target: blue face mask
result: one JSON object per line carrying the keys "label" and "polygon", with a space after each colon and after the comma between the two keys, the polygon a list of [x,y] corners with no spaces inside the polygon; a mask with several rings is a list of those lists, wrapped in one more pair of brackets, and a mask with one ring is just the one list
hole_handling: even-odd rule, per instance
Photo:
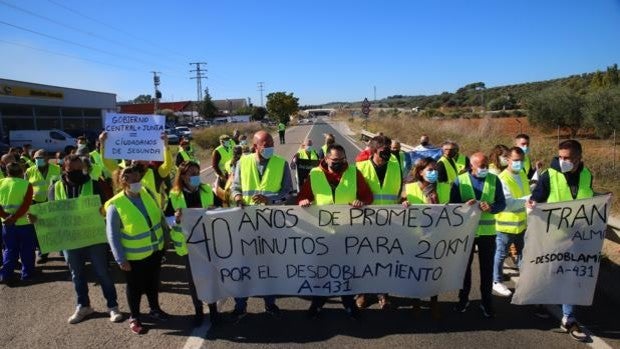
{"label": "blue face mask", "polygon": [[193,187],[197,187],[201,184],[201,180],[200,176],[190,176],[189,181],[190,185]]}
{"label": "blue face mask", "polygon": [[521,148],[525,154],[528,154],[529,150],[529,147],[527,146],[522,146]]}
{"label": "blue face mask", "polygon": [[311,152],[315,149],[314,148],[313,146],[306,146],[305,149],[306,151]]}
{"label": "blue face mask", "polygon": [[58,159],[57,162],[58,165],[63,165],[64,161],[64,159]]}
{"label": "blue face mask", "polygon": [[240,143],[238,144],[243,145],[247,145],[247,140],[240,140]]}
{"label": "blue face mask", "polygon": [[488,174],[488,169],[484,168],[480,168],[477,173],[476,176],[476,177],[481,178],[485,178]]}
{"label": "blue face mask", "polygon": [[522,161],[512,161],[511,169],[516,173],[520,172],[523,168],[523,164]]}
{"label": "blue face mask", "polygon": [[274,147],[265,147],[267,148],[263,148],[260,155],[265,159],[269,159],[274,153]]}
{"label": "blue face mask", "polygon": [[41,167],[45,166],[46,162],[45,163],[45,159],[41,158],[36,158],[35,161],[35,163],[37,167]]}
{"label": "blue face mask", "polygon": [[435,170],[431,170],[426,172],[426,177],[425,175],[426,180],[430,183],[436,183],[438,178],[438,172]]}

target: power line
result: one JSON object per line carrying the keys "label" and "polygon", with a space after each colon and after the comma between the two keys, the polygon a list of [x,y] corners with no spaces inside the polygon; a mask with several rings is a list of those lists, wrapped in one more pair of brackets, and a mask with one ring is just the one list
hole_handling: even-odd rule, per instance
{"label": "power line", "polygon": [[116,40],[112,39],[90,32],[81,29],[61,22],[49,17],[41,15],[37,13],[17,6],[6,2],[4,0],[0,0],[0,4],[1,4],[19,11],[21,11],[30,15],[47,21],[66,28],[97,38],[101,40],[116,44],[130,49],[140,51],[146,54],[151,55],[155,55],[156,53],[143,50],[134,46],[129,45],[121,41]]}
{"label": "power line", "polygon": [[[132,37],[141,41],[143,41],[158,47],[163,51],[168,49],[163,47],[157,43],[147,39],[139,37],[132,33],[122,29],[118,28],[107,23],[85,14],[79,11],[73,9],[63,4],[53,0],[47,0],[51,3],[77,15],[85,18],[116,31]],[[178,57],[184,58],[186,57],[173,51],[171,52]]]}
{"label": "power line", "polygon": [[205,69],[201,69],[201,65],[205,65],[208,63],[204,62],[194,62],[188,64],[193,65],[197,68],[190,70],[190,73],[195,71],[196,75],[195,77],[190,77],[190,79],[194,79],[196,80],[197,88],[197,99],[196,110],[198,113],[198,104],[203,100],[202,89],[202,79],[207,79],[206,72],[206,67]]}
{"label": "power line", "polygon": [[258,91],[260,91],[260,95],[261,107],[264,107],[263,100],[264,82],[258,82]]}

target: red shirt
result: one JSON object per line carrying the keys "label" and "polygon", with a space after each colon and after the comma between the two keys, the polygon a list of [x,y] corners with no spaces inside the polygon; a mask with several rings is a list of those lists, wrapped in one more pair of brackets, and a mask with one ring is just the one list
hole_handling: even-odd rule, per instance
{"label": "red shirt", "polygon": [[357,162],[361,162],[370,159],[371,155],[370,150],[371,149],[367,148],[363,150],[357,155],[357,156],[355,160]]}
{"label": "red shirt", "polygon": [[[373,195],[366,181],[360,172],[356,168],[357,186],[357,199],[367,205],[371,204],[373,200]],[[339,184],[343,173],[345,172],[346,168],[340,173],[333,173],[328,171],[325,161],[321,161],[319,167],[324,173],[329,184],[334,188]],[[298,202],[307,198],[310,202],[314,202],[314,196],[311,187],[311,177],[309,176],[302,186],[298,195],[297,200]]]}

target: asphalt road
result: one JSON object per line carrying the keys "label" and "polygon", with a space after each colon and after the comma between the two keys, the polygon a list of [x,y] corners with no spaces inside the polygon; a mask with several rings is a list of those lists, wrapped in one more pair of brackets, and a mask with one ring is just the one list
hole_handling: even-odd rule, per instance
{"label": "asphalt road", "polygon": [[[464,313],[455,313],[451,310],[457,299],[456,291],[440,295],[440,303],[443,315],[441,321],[432,321],[427,309],[414,314],[408,299],[397,299],[398,310],[380,311],[375,303],[364,312],[360,321],[348,319],[336,298],[328,303],[322,317],[316,320],[307,319],[304,313],[310,303],[302,298],[288,297],[277,299],[283,314],[277,319],[262,312],[263,299],[250,299],[248,316],[237,323],[228,323],[212,328],[207,320],[201,328],[192,329],[191,322],[193,309],[185,280],[185,271],[180,259],[170,250],[163,268],[160,304],[174,318],[164,323],[145,323],[149,331],[139,336],[129,332],[127,320],[117,325],[108,321],[104,301],[100,289],[91,277],[90,289],[91,303],[99,313],[76,325],[67,325],[67,319],[74,310],[75,297],[68,270],[60,256],[52,254],[52,260],[39,268],[42,272],[35,281],[27,284],[0,285],[0,342],[4,348],[188,348],[256,348],[291,347],[388,348],[414,347],[443,348],[455,347],[464,348],[584,348],[588,346],[599,348],[620,348],[620,327],[617,316],[620,306],[612,303],[597,292],[593,306],[579,309],[579,320],[596,336],[593,343],[581,344],[558,332],[559,321],[555,318],[541,319],[534,316],[531,307],[510,305],[507,298],[495,297],[497,316],[493,319],[484,319],[479,311],[478,266],[474,261],[473,284],[470,309]],[[326,123],[293,127],[287,130],[287,144],[279,145],[276,138],[276,152],[290,159],[303,139],[308,135],[318,148],[323,142],[323,133],[330,132],[336,134],[336,141],[344,145],[349,159],[353,160],[359,150],[342,134],[341,129]],[[117,267],[111,264],[121,310],[127,311],[123,278]],[[232,299],[219,304],[222,311],[231,311],[233,304]],[[213,181],[211,171],[207,169],[202,176]],[[146,298],[141,308],[146,312]],[[514,283],[510,280],[507,285],[514,288]],[[506,269],[509,274],[515,271]]]}

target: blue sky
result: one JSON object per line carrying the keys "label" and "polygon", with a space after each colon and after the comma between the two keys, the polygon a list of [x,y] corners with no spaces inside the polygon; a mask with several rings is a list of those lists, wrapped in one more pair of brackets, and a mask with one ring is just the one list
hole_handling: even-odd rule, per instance
{"label": "blue sky", "polygon": [[190,80],[190,62],[207,62],[207,80],[202,81],[215,99],[250,97],[255,104],[261,104],[256,82],[265,81],[265,94],[276,91],[294,92],[302,104],[317,104],[335,101],[356,101],[373,96],[373,86],[377,87],[377,96],[433,94],[456,89],[471,82],[484,81],[487,87],[549,79],[598,70],[620,61],[620,0],[516,1],[413,1],[348,1],[330,0],[227,1],[0,0],[0,77],[10,79],[116,93],[118,101],[132,99],[140,94],[153,94],[151,70],[161,71],[163,101],[196,99],[196,80]]}

